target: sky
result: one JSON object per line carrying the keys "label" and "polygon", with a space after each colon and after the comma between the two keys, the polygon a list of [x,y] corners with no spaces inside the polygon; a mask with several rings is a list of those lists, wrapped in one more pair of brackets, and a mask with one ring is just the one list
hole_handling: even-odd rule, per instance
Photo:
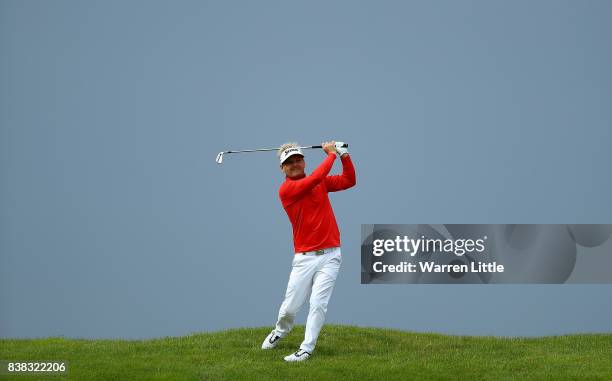
{"label": "sky", "polygon": [[[276,192],[284,179],[274,153],[227,155],[221,167],[213,160],[220,150],[276,147],[290,140],[309,146],[333,139],[347,142],[357,173],[357,187],[330,196],[341,233],[343,264],[328,310],[327,322],[461,335],[539,336],[580,332],[612,332],[612,285],[360,285],[360,224],[541,223],[611,223],[612,93],[612,4],[608,1],[258,1],[0,1],[0,337],[150,338],[249,326],[273,326],[284,294],[293,258],[291,227]],[[307,171],[312,171],[325,157],[319,149],[306,153]],[[296,321],[304,324],[306,305]]]}

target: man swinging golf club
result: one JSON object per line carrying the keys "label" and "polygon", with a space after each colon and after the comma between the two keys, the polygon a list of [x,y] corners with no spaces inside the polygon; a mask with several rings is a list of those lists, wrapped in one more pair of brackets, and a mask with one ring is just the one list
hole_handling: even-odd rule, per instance
{"label": "man swinging golf club", "polygon": [[[322,147],[328,157],[308,176],[304,172],[305,166],[304,155],[297,144],[289,143],[282,145],[279,150],[280,167],[286,178],[279,190],[280,199],[292,225],[295,254],[285,296],[278,315],[275,329],[267,336],[262,345],[262,349],[270,349],[276,347],[279,341],[291,331],[296,315],[310,293],[310,307],[306,325],[304,340],[296,352],[283,358],[289,362],[307,360],[314,350],[319,333],[323,325],[327,308],[342,261],[340,246],[340,234],[327,193],[344,190],[354,186],[356,182],[355,171],[346,147],[342,142],[323,142]],[[341,157],[343,170],[341,175],[328,176],[337,154]]]}

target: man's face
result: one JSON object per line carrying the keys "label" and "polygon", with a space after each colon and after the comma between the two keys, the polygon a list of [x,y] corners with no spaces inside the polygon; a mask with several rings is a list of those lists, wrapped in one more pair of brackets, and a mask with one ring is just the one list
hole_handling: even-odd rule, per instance
{"label": "man's face", "polygon": [[305,166],[305,162],[302,155],[293,155],[286,160],[281,166],[281,170],[284,172],[287,177],[292,178],[297,178],[302,177],[306,174],[304,172]]}

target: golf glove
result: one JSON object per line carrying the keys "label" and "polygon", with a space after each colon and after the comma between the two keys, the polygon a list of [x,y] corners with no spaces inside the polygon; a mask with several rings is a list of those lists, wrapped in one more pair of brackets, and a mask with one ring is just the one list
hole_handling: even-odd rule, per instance
{"label": "golf glove", "polygon": [[335,142],[335,145],[338,156],[342,156],[344,154],[348,154],[348,148],[342,147],[345,143],[343,142]]}

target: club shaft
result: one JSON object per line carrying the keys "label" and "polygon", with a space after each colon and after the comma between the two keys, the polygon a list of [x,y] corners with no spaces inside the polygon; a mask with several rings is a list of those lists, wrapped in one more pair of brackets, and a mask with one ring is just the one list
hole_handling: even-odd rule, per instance
{"label": "club shaft", "polygon": [[[280,147],[278,148],[267,148],[261,149],[241,150],[234,150],[226,151],[222,152],[225,154],[232,153],[238,153],[255,152],[276,151],[280,149]],[[320,145],[315,145],[311,146],[307,146],[299,147],[301,149],[311,149],[322,148],[322,146]],[[348,143],[347,145],[345,142],[344,147],[348,147]]]}

